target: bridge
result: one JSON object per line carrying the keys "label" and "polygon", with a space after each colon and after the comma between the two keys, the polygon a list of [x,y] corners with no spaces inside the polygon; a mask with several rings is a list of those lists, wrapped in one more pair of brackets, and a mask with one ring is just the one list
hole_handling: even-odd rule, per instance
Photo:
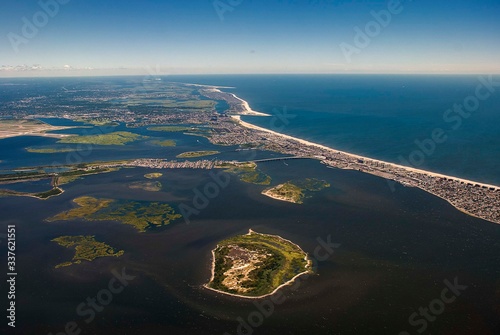
{"label": "bridge", "polygon": [[282,157],[263,159],[247,161],[250,162],[258,163],[262,162],[279,161],[280,161],[296,159],[317,159],[317,157],[309,156],[292,156],[288,157]]}

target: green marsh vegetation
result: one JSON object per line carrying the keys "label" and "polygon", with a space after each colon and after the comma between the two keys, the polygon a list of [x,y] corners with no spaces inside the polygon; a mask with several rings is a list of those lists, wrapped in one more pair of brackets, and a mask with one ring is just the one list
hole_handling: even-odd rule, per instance
{"label": "green marsh vegetation", "polygon": [[328,187],[330,187],[330,184],[323,180],[319,180],[314,178],[307,178],[307,179],[291,181],[281,184],[269,189],[262,191],[263,194],[277,199],[294,203],[298,204],[302,204],[305,198],[309,196],[310,192],[316,192]]}
{"label": "green marsh vegetation", "polygon": [[78,207],[58,214],[46,220],[50,222],[65,220],[65,221],[79,219],[90,221],[114,221],[132,226],[140,232],[145,232],[148,228],[164,226],[169,224],[173,221],[182,217],[182,215],[176,213],[174,209],[168,204],[155,202],[121,201],[110,199],[99,199],[87,196],[72,200]]}
{"label": "green marsh vegetation", "polygon": [[175,157],[179,158],[194,158],[207,156],[219,154],[221,152],[217,151],[193,151],[189,152],[185,152],[180,154]]}
{"label": "green marsh vegetation", "polygon": [[124,145],[131,142],[149,138],[146,136],[142,136],[134,133],[123,131],[118,132],[114,132],[107,134],[90,135],[82,136],[74,136],[66,137],[58,141],[58,143],[71,144],[81,144],[104,145]]}
{"label": "green marsh vegetation", "polygon": [[247,234],[235,236],[219,242],[214,252],[215,256],[213,278],[207,286],[223,292],[251,297],[256,297],[269,294],[298,275],[312,271],[306,253],[298,246],[278,236],[261,234],[251,231]]}
{"label": "green marsh vegetation", "polygon": [[172,147],[176,146],[176,142],[173,140],[155,140],[151,141],[151,144],[164,147]]}
{"label": "green marsh vegetation", "polygon": [[245,182],[260,185],[270,185],[272,180],[270,176],[264,173],[258,169],[257,164],[252,162],[242,163],[234,164],[228,163],[217,166],[217,168],[223,168],[226,172],[234,174],[241,180]]}
{"label": "green marsh vegetation", "polygon": [[75,254],[70,262],[64,262],[55,266],[55,268],[65,267],[74,264],[80,264],[82,260],[91,261],[97,258],[104,257],[118,257],[124,254],[124,250],[117,251],[107,244],[95,240],[95,236],[63,236],[50,240],[62,246],[68,248],[74,248]]}

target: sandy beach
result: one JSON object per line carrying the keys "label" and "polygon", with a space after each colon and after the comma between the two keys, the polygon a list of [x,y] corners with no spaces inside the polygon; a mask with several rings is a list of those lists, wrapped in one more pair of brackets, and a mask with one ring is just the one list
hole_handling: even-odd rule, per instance
{"label": "sandy beach", "polygon": [[264,113],[255,111],[251,109],[248,102],[238,97],[234,94],[231,93],[232,96],[236,99],[240,101],[245,109],[246,110],[242,113],[240,114],[244,115],[261,116],[271,116],[271,115]]}
{"label": "sandy beach", "polygon": [[[223,94],[228,94],[241,103],[241,104],[244,109],[243,111],[238,114],[242,115],[261,116],[271,116],[271,115],[264,113],[252,110],[248,102],[242,99],[235,95],[236,94],[220,91],[222,90],[218,89],[223,87],[210,86],[206,86],[208,88],[205,90],[212,92]],[[205,85],[200,85],[204,86],[205,88]]]}
{"label": "sandy beach", "polygon": [[319,144],[294,137],[280,133],[248,123],[249,122],[242,121],[240,115],[231,116],[240,123],[239,124],[247,128],[269,133],[284,138],[295,141],[307,146],[312,146],[336,153],[340,153],[353,158],[365,161],[369,161],[387,165],[396,168],[403,169],[407,171],[423,174],[433,177],[451,179],[460,182],[469,183],[495,189],[500,191],[500,187],[496,185],[486,184],[453,176],[446,175],[429,171],[414,168],[396,164],[350,153],[342,151]]}
{"label": "sandy beach", "polygon": [[290,200],[284,197],[280,197],[275,195],[270,192],[271,190],[272,189],[269,189],[262,191],[261,194],[273,199],[277,200],[291,203],[295,203],[296,205],[296,202]]}

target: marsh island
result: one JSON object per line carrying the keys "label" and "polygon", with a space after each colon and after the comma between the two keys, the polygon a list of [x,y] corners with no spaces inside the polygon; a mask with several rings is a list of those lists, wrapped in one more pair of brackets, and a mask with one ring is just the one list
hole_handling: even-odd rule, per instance
{"label": "marsh island", "polygon": [[99,199],[87,196],[74,199],[73,202],[78,206],[70,210],[60,213],[45,220],[49,222],[58,221],[66,221],[79,219],[90,221],[114,221],[133,226],[138,232],[145,232],[148,228],[165,226],[171,223],[171,221],[181,218],[182,216],[176,213],[170,205],[164,203],[152,202],[128,201],[123,201],[111,199]]}
{"label": "marsh island", "polygon": [[51,240],[62,246],[68,248],[75,248],[75,254],[71,262],[66,262],[56,265],[55,268],[65,267],[74,264],[79,264],[83,260],[92,261],[97,258],[102,257],[118,257],[124,254],[124,250],[117,251],[113,248],[105,243],[96,241],[94,236],[62,236]]}

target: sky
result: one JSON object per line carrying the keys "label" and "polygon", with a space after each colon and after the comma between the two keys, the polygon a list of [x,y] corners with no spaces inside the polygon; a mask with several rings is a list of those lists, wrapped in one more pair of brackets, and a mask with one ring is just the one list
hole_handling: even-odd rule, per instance
{"label": "sky", "polygon": [[500,0],[459,0],[451,1],[417,0],[140,0],[18,0],[0,2],[0,77],[25,76],[129,75],[285,73],[433,73],[455,74],[500,73]]}

